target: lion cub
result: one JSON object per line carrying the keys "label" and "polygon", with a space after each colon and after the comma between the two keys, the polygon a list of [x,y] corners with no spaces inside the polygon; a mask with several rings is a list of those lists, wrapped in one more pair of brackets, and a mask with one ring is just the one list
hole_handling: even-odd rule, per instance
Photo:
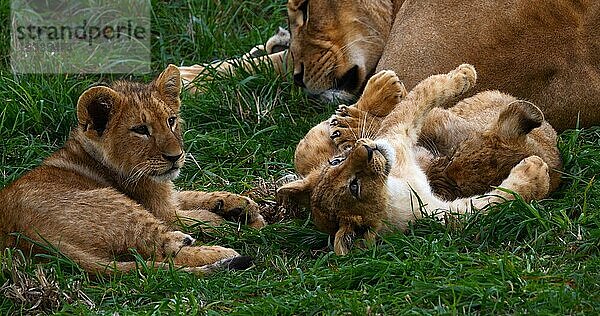
{"label": "lion cub", "polygon": [[13,233],[19,233],[38,244],[49,243],[89,272],[108,273],[135,269],[136,262],[119,260],[130,257],[130,249],[135,249],[142,257],[153,261],[147,263],[156,267],[168,267],[167,259],[172,259],[175,266],[194,273],[205,273],[224,264],[248,265],[248,260],[232,249],[215,246],[192,246],[194,238],[173,228],[177,221],[191,218],[218,223],[225,218],[245,218],[251,227],[261,227],[265,224],[256,204],[248,198],[224,192],[176,192],[171,181],[177,177],[185,159],[179,118],[181,78],[177,67],[171,65],[149,84],[118,81],[110,87],[100,86],[90,88],[81,95],[77,104],[77,118],[78,124],[63,147],[48,158],[40,166],[0,191],[0,239],[4,246],[18,246],[23,249],[32,248],[35,253],[42,250],[15,237]]}
{"label": "lion cub", "polygon": [[[498,102],[487,103],[488,96],[479,95],[481,103],[467,99],[458,104],[453,113],[436,107],[457,97],[475,84],[476,72],[471,65],[462,65],[448,74],[432,76],[422,81],[408,94],[393,71],[383,71],[370,78],[363,94],[355,106],[342,106],[330,121],[313,128],[299,144],[296,153],[296,168],[305,178],[282,186],[278,191],[279,196],[297,198],[308,196],[316,227],[335,236],[334,247],[337,254],[346,254],[356,234],[364,233],[367,240],[372,240],[387,223],[404,230],[408,222],[420,217],[421,209],[442,219],[448,212],[464,213],[515,197],[501,189],[490,190],[490,183],[500,179],[499,186],[516,192],[526,200],[544,198],[558,183],[557,173],[551,178],[547,166],[560,167],[560,159],[555,145],[556,135],[549,125],[532,140],[527,136],[531,130],[542,124],[540,112],[531,104],[520,102],[502,104],[509,97],[492,91],[490,97],[497,96]],[[336,146],[343,152],[325,164],[321,162],[337,152]],[[512,141],[512,151],[500,154],[493,150],[506,150],[502,144],[509,146]],[[468,143],[473,135],[480,135],[480,144]],[[474,185],[469,180],[478,176],[483,178]],[[469,121],[465,116],[468,111],[473,119]],[[479,174],[468,174],[481,169]],[[504,140],[494,136],[510,137]],[[445,163],[447,168],[437,168]],[[507,167],[506,175],[502,174]]]}

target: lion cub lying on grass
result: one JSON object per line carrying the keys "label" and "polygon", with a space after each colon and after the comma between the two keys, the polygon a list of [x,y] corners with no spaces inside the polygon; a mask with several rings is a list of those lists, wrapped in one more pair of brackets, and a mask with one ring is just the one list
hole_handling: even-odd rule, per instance
{"label": "lion cub lying on grass", "polygon": [[[175,266],[194,273],[205,273],[224,265],[243,268],[249,264],[248,258],[242,257],[234,250],[217,246],[192,246],[194,238],[172,228],[177,221],[189,218],[218,223],[224,219],[245,218],[251,227],[261,227],[265,224],[256,204],[248,198],[224,192],[178,192],[174,190],[172,180],[177,177],[185,159],[179,120],[181,78],[178,69],[171,65],[155,80],[148,85],[130,82],[116,82],[110,87],[101,86],[90,88],[80,96],[77,106],[78,125],[72,132],[64,147],[45,160],[42,165],[0,191],[0,240],[7,246],[18,246],[24,249],[32,247],[22,239],[18,240],[10,233],[19,233],[39,244],[49,243],[89,272],[109,273],[136,269],[135,261],[118,261],[120,257],[130,257],[130,248],[134,249],[145,259],[156,261],[147,263],[156,267],[168,267],[167,259],[172,259]],[[42,251],[34,246],[34,252]]]}
{"label": "lion cub lying on grass", "polygon": [[[329,122],[325,122],[312,129],[298,145],[295,160],[297,171],[306,177],[283,186],[277,191],[280,196],[298,199],[308,196],[315,224],[318,228],[335,236],[334,249],[337,254],[347,253],[355,235],[363,233],[368,242],[388,223],[397,228],[405,229],[409,221],[421,217],[420,208],[441,218],[449,213],[464,213],[515,197],[501,189],[490,189],[491,184],[519,193],[526,201],[543,198],[559,184],[559,175],[553,169],[549,175],[549,166],[558,169],[561,164],[556,144],[556,133],[543,119],[541,112],[533,105],[496,92],[485,92],[460,102],[448,111],[436,107],[464,93],[475,84],[476,74],[471,65],[462,65],[448,74],[432,76],[422,81],[409,94],[392,71],[382,71],[370,79],[363,94],[355,106],[342,106]],[[343,152],[325,164],[335,153],[338,147]]]}

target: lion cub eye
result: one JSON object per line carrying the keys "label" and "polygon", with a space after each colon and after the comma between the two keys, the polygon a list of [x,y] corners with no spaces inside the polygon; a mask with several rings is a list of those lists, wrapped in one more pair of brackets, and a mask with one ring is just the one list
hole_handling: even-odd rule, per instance
{"label": "lion cub eye", "polygon": [[170,127],[174,127],[176,123],[176,117],[169,117],[167,121],[167,122],[169,126]]}
{"label": "lion cub eye", "polygon": [[360,187],[359,183],[358,178],[355,177],[350,183],[349,185],[349,189],[352,195],[356,198],[358,198],[360,193]]}
{"label": "lion cub eye", "polygon": [[335,158],[328,162],[332,166],[336,166],[338,165],[346,159],[344,158]]}
{"label": "lion cub eye", "polygon": [[140,126],[131,127],[133,128],[129,129],[135,133],[146,136],[149,136],[150,134],[148,127],[145,125],[138,125]]}

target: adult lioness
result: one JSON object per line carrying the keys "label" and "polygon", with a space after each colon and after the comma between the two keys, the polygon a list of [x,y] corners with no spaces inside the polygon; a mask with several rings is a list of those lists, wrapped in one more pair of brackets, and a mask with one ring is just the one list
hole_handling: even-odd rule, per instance
{"label": "adult lioness", "polygon": [[[453,0],[289,0],[287,5],[291,38],[290,55],[293,59],[293,79],[308,92],[328,98],[346,98],[358,94],[371,74],[379,70],[390,69],[396,72],[409,89],[430,75],[449,71],[453,65],[464,63],[473,64],[478,70],[480,81],[472,93],[494,89],[531,101],[540,106],[549,122],[559,131],[575,127],[578,121],[584,127],[600,123],[600,45],[600,2],[591,0],[487,0],[481,1]],[[275,66],[280,68],[291,60],[282,59],[282,52],[270,56]],[[184,68],[184,78],[194,78],[198,68]]]}
{"label": "adult lioness", "polygon": [[[154,81],[147,85],[123,81],[114,83],[111,87],[101,86],[90,88],[81,95],[77,104],[77,126],[63,147],[44,161],[42,165],[0,191],[0,242],[5,246],[32,247],[23,238],[18,239],[11,233],[19,233],[39,244],[49,243],[89,272],[111,273],[115,270],[126,271],[136,268],[136,261],[126,261],[132,247],[145,259],[155,258],[147,264],[159,267],[169,266],[162,262],[171,257],[175,265],[187,271],[199,273],[209,272],[225,260],[248,265],[246,259],[234,259],[240,255],[234,250],[217,246],[192,246],[194,238],[174,229],[175,222],[189,218],[218,222],[225,218],[245,218],[251,226],[260,227],[265,224],[255,203],[248,198],[224,192],[175,192],[171,180],[177,177],[185,159],[182,143],[179,114],[181,81],[178,69],[171,65]],[[42,250],[34,246],[33,251]]]}
{"label": "adult lioness", "polygon": [[[308,195],[315,223],[318,228],[335,236],[334,248],[337,254],[346,253],[354,235],[363,232],[367,239],[373,239],[376,233],[385,227],[385,222],[404,230],[409,221],[420,217],[423,209],[443,217],[448,211],[460,213],[470,211],[473,206],[478,209],[514,197],[503,190],[493,189],[488,196],[472,196],[473,189],[479,194],[487,193],[490,187],[471,187],[469,181],[487,183],[489,178],[496,179],[502,171],[496,170],[490,174],[482,170],[477,180],[473,175],[458,187],[471,194],[466,198],[439,199],[432,189],[431,175],[425,173],[433,160],[432,155],[416,144],[423,129],[433,129],[428,132],[441,139],[434,140],[443,152],[454,152],[454,158],[462,163],[457,166],[448,165],[446,169],[457,169],[459,177],[466,176],[460,172],[485,168],[485,164],[509,165],[500,187],[516,191],[526,200],[543,198],[557,185],[550,178],[546,161],[554,167],[560,167],[560,159],[555,144],[556,134],[547,123],[542,127],[540,111],[531,104],[514,102],[509,104],[500,104],[508,99],[502,95],[480,95],[460,102],[456,113],[444,112],[437,115],[438,122],[431,122],[432,110],[468,90],[475,83],[475,71],[471,65],[463,65],[448,74],[432,76],[421,82],[404,98],[405,90],[393,72],[384,70],[370,79],[362,96],[354,107],[346,107],[332,119],[330,133],[334,139],[345,138],[352,141],[363,135],[376,139],[361,138],[351,144],[350,148],[328,162],[302,168],[309,171],[305,178],[283,186],[278,191],[279,196],[298,199]],[[477,152],[467,152],[465,157],[461,156],[462,143],[470,143],[468,134],[464,140],[461,133],[480,133],[484,140],[480,140],[484,148],[478,148],[473,142],[466,148],[474,148],[488,154],[485,147],[506,151],[507,161],[482,161]],[[323,157],[328,145],[324,143],[318,126],[298,147],[296,162],[303,162],[301,158],[310,156],[312,150]],[[362,117],[361,110],[376,109],[370,115],[386,115],[381,122],[374,122],[380,127],[376,133],[368,133],[372,118]],[[439,170],[434,170],[445,177],[441,182],[448,182],[449,175]],[[473,125],[463,125],[465,116],[470,116]],[[528,135],[534,127],[541,127],[535,135]],[[343,131],[358,134],[351,138],[347,135],[341,135]],[[485,143],[488,137],[500,144]],[[339,141],[338,145],[344,146],[347,141]],[[470,160],[476,166],[465,165]],[[368,134],[359,134],[366,130]]]}

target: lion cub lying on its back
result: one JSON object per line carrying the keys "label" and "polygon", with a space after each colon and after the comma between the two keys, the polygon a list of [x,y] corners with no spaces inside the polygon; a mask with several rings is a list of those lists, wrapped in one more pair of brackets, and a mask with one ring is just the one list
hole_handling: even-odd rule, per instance
{"label": "lion cub lying on its back", "polygon": [[[525,200],[540,199],[557,186],[559,178],[555,171],[549,176],[548,163],[553,168],[560,168],[560,160],[556,146],[556,133],[542,119],[542,115],[535,106],[522,102],[502,103],[515,99],[496,92],[486,92],[461,102],[450,110],[435,108],[465,92],[476,82],[475,69],[469,65],[462,65],[446,75],[436,75],[422,81],[408,94],[393,72],[383,71],[371,78],[357,104],[351,107],[342,106],[331,120],[312,129],[298,146],[296,153],[296,168],[305,178],[283,186],[278,191],[280,196],[296,198],[309,197],[315,225],[320,229],[335,235],[334,247],[337,254],[345,254],[351,245],[353,236],[361,232],[370,241],[387,223],[404,230],[408,222],[421,216],[420,207],[442,219],[447,212],[463,213],[514,197],[500,189],[491,190],[489,185],[497,185],[520,194]],[[324,164],[336,151],[336,147],[342,150],[341,154]]]}
{"label": "lion cub lying on its back", "polygon": [[129,82],[117,82],[110,87],[101,86],[88,89],[80,97],[77,106],[78,126],[72,132],[64,147],[45,160],[42,165],[0,191],[0,240],[7,246],[31,247],[21,239],[15,246],[16,239],[10,233],[20,233],[38,243],[50,243],[89,272],[112,273],[113,267],[120,271],[127,271],[137,267],[134,261],[113,261],[121,257],[129,257],[131,247],[145,259],[154,258],[157,263],[147,263],[159,267],[169,267],[164,261],[170,257],[176,266],[190,272],[205,273],[226,263],[246,266],[249,262],[232,249],[215,246],[192,246],[194,238],[172,228],[176,221],[189,218],[218,223],[225,218],[245,218],[250,226],[261,227],[265,225],[256,204],[248,198],[224,192],[175,192],[171,180],[177,177],[185,159],[179,120],[181,78],[178,69],[171,65],[154,81],[148,85]]}

